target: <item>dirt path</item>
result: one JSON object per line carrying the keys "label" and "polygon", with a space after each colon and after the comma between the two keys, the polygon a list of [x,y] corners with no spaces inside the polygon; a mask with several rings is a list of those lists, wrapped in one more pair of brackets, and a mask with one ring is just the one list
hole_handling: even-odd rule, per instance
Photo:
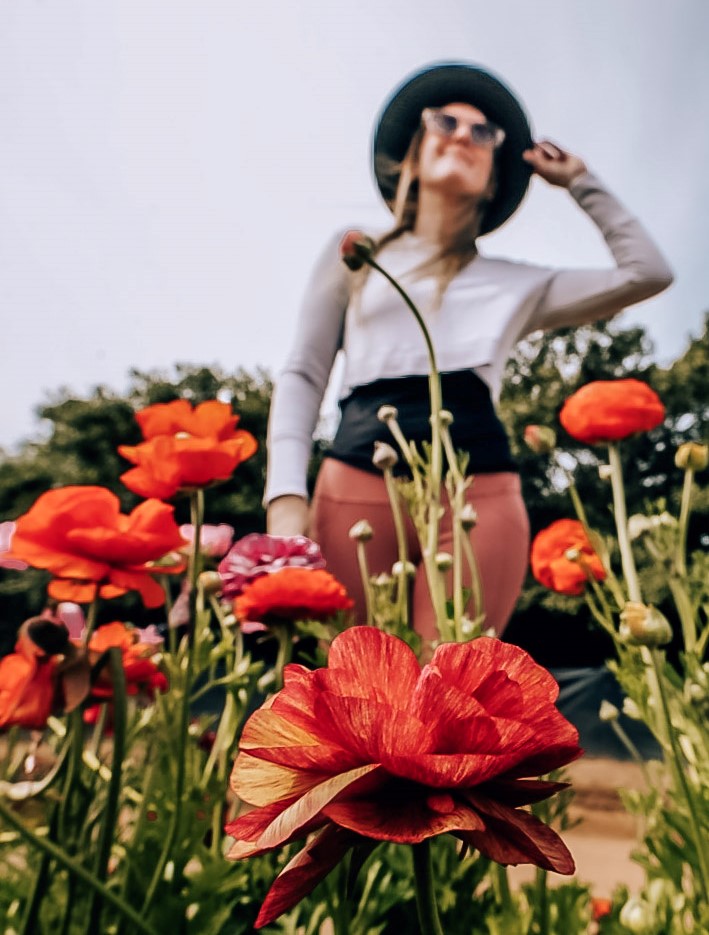
{"label": "dirt path", "polygon": [[[570,810],[571,818],[582,820],[578,826],[564,833],[563,837],[576,862],[578,879],[593,884],[593,896],[609,897],[620,882],[628,885],[631,891],[639,889],[643,879],[642,869],[629,858],[636,845],[636,821],[625,812],[617,792],[619,788],[643,788],[642,774],[637,764],[598,758],[584,758],[568,767],[568,772],[576,794]],[[533,879],[534,868],[519,867],[510,869],[511,880],[519,883]]]}

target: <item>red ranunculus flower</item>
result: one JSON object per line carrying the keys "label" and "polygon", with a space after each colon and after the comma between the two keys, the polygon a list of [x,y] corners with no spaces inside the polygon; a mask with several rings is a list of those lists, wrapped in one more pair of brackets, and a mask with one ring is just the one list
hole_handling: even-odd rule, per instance
{"label": "red ranunculus flower", "polygon": [[[112,598],[133,590],[138,591],[147,607],[157,607],[164,603],[164,591],[151,575],[151,565],[171,550],[181,547],[183,541],[173,517],[173,508],[157,500],[148,500],[127,515],[121,513],[118,497],[105,488],[93,486],[68,486],[43,493],[26,514],[17,520],[9,556],[20,559],[37,568],[47,569],[55,576],[47,591],[58,601],[90,602],[94,597],[98,586],[101,597]],[[182,568],[169,566],[159,568],[160,573],[174,572]]]}
{"label": "red ranunculus flower", "polygon": [[[90,638],[88,646],[92,664],[96,662],[99,656],[110,648],[117,647],[121,649],[123,666],[126,680],[127,694],[134,695],[143,692],[152,698],[156,691],[165,692],[168,687],[167,678],[159,669],[153,658],[159,648],[154,642],[140,642],[140,631],[121,622],[113,622],[100,627]],[[113,694],[110,671],[105,665],[101,670],[98,681],[92,687],[92,698],[103,699],[111,698]]]}
{"label": "red ranunculus flower", "polygon": [[569,763],[580,754],[577,731],[554,707],[559,688],[552,676],[518,647],[485,637],[465,644],[448,643],[438,646],[430,663],[422,670],[413,652],[400,640],[371,627],[352,627],[333,640],[327,668],[310,672],[297,664],[285,667],[285,686],[246,723],[231,780],[233,791],[254,809],[225,826],[235,840],[228,857],[237,859],[261,853],[317,832],[275,880],[255,923],[262,927],[295,904],[320,881],[351,847],[364,839],[413,844],[448,831],[497,862],[505,864],[529,863],[562,873],[573,873],[573,859],[557,834],[519,806],[542,800],[562,788],[564,784],[527,779]]}
{"label": "red ranunculus flower", "polygon": [[136,466],[122,475],[121,479],[128,488],[141,496],[165,499],[173,496],[179,492],[201,488],[229,478],[240,463],[253,455],[257,447],[256,439],[248,431],[235,429],[240,417],[233,414],[230,405],[215,400],[202,403],[193,408],[187,400],[176,400],[169,403],[150,406],[135,415],[146,440],[137,446],[119,446],[119,453]]}
{"label": "red ranunculus flower", "polygon": [[[564,519],[553,522],[550,526],[539,532],[532,543],[531,556],[531,569],[536,580],[551,590],[570,595],[578,595],[582,593],[588,581],[587,572],[599,581],[605,580],[606,573],[601,561],[592,546],[581,523],[577,520]],[[579,556],[578,562],[565,557],[568,550],[575,550]]]}
{"label": "red ranunculus flower", "polygon": [[217,567],[223,583],[222,592],[225,597],[231,598],[239,594],[246,585],[262,575],[276,572],[285,567],[297,567],[315,569],[325,568],[325,563],[318,545],[305,536],[292,536],[288,537],[254,533],[246,536],[236,542]]}
{"label": "red ranunculus flower", "polygon": [[637,433],[651,429],[662,423],[665,413],[665,408],[656,393],[646,384],[634,378],[609,381],[594,381],[582,387],[566,401],[560,413],[560,423],[572,437],[587,444],[615,442]]}
{"label": "red ranunculus flower", "polygon": [[21,631],[14,652],[0,659],[0,728],[16,725],[31,729],[43,729],[53,708],[58,688],[57,670],[59,659],[44,652]]}
{"label": "red ranunculus flower", "polygon": [[340,242],[340,254],[344,262],[350,270],[355,271],[361,269],[367,259],[373,255],[375,245],[373,240],[362,232],[357,230],[350,230],[345,233]]}
{"label": "red ranunculus flower", "polygon": [[342,584],[325,570],[296,567],[285,567],[271,574],[267,574],[254,580],[245,587],[234,603],[234,612],[240,621],[262,621],[273,617],[290,620],[311,619],[323,619],[334,615],[339,611],[350,609],[354,605]]}

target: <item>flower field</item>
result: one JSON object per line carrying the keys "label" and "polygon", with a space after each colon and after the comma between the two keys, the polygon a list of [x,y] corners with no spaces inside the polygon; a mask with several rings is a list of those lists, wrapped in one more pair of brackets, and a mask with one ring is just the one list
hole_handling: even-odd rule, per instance
{"label": "flower field", "polygon": [[[21,624],[14,649],[0,659],[0,918],[4,935],[133,934],[237,935],[257,930],[308,935],[409,932],[494,935],[701,934],[709,932],[709,662],[709,563],[704,552],[687,553],[687,537],[699,473],[707,468],[707,446],[687,441],[675,453],[681,505],[675,515],[653,503],[643,515],[627,516],[622,445],[663,422],[666,410],[654,390],[637,380],[591,381],[569,398],[559,416],[569,435],[608,454],[602,492],[613,515],[614,537],[592,528],[572,475],[566,477],[570,514],[539,531],[531,549],[531,571],[542,588],[584,604],[613,647],[612,669],[623,692],[623,714],[645,725],[661,750],[659,759],[645,762],[624,732],[618,706],[604,705],[599,714],[634,756],[641,785],[619,795],[640,830],[634,855],[641,884],[601,898],[575,873],[574,852],[565,842],[574,812],[566,767],[583,756],[576,728],[557,710],[558,682],[524,650],[486,633],[484,601],[463,532],[476,522],[462,497],[469,481],[451,443],[431,346],[432,445],[420,452],[402,436],[393,406],[381,414],[392,433],[392,448],[374,456],[387,481],[394,511],[408,511],[422,544],[439,634],[429,654],[408,624],[406,554],[386,576],[366,577],[367,517],[351,532],[368,588],[367,619],[352,619],[352,600],[326,567],[317,544],[304,537],[282,538],[251,532],[233,542],[230,529],[205,522],[205,502],[257,452],[257,442],[227,402],[177,400],[145,407],[135,415],[143,440],[117,449],[130,466],[120,480],[144,500],[127,513],[114,493],[101,486],[68,484],[46,491],[4,527],[0,562],[10,577],[38,568],[49,573],[45,607]],[[118,598],[131,593],[162,616],[158,626],[102,616]],[[441,555],[437,536],[442,490],[448,491],[456,525],[452,555]],[[555,448],[553,426],[531,426],[525,438],[539,458]],[[649,598],[639,563],[665,585],[673,606],[661,609]],[[412,481],[392,476],[393,462],[404,459]],[[175,505],[188,501],[191,523],[177,523]],[[368,262],[367,249],[349,239],[356,262]],[[524,879],[508,868],[529,866]],[[462,587],[464,565],[474,585]]]}

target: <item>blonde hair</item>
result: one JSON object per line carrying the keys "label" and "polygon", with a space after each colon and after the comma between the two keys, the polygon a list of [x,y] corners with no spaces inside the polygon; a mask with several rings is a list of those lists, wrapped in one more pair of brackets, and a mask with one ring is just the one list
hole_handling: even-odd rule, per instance
{"label": "blonde hair", "polygon": [[[490,194],[485,200],[477,199],[473,205],[470,201],[461,201],[460,210],[453,219],[447,239],[433,255],[413,270],[416,276],[432,275],[436,278],[439,302],[454,276],[478,254],[476,240],[479,233],[485,210],[494,193],[495,181],[495,167],[493,162]],[[378,170],[396,186],[394,197],[390,204],[395,221],[394,226],[375,241],[375,254],[405,233],[414,230],[418,209],[418,165],[420,149],[424,134],[424,126],[420,125],[412,137],[406,153],[400,162],[383,157],[378,162]],[[364,267],[365,276],[369,267]]]}

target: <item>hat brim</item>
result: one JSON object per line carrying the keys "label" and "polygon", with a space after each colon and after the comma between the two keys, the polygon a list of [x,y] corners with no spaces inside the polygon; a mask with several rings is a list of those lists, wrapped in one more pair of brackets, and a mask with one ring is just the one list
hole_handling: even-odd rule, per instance
{"label": "hat brim", "polygon": [[529,121],[519,101],[503,82],[478,66],[463,62],[432,65],[408,77],[394,92],[385,104],[375,125],[372,148],[373,168],[377,184],[388,206],[393,202],[397,180],[386,167],[402,160],[420,123],[422,111],[428,107],[437,107],[452,103],[467,103],[481,110],[486,117],[505,130],[505,141],[496,153],[497,191],[487,207],[479,234],[489,233],[502,225],[516,211],[528,188],[532,169],[522,158],[522,153],[533,145]]}

